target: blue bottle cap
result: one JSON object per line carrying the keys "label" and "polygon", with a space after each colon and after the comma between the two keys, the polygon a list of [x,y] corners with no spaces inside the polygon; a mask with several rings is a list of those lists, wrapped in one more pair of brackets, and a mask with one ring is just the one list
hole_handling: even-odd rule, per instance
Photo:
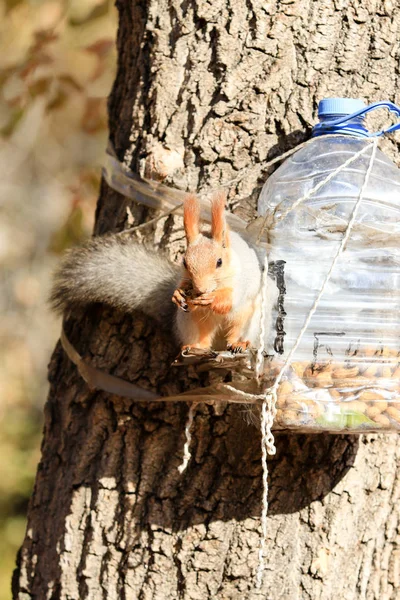
{"label": "blue bottle cap", "polygon": [[377,137],[400,129],[400,122],[395,123],[384,129],[379,131],[373,132],[368,131],[365,127],[363,121],[366,114],[377,109],[386,108],[400,120],[400,108],[389,101],[381,101],[373,103],[368,106],[360,99],[342,98],[328,98],[320,101],[318,109],[318,114],[320,121],[313,127],[312,134],[313,137],[329,134],[333,134],[350,135],[358,137]]}
{"label": "blue bottle cap", "polygon": [[336,117],[342,116],[349,115],[366,107],[366,105],[363,100],[359,99],[345,98],[327,98],[319,101],[318,112],[318,116],[321,117],[327,116]]}

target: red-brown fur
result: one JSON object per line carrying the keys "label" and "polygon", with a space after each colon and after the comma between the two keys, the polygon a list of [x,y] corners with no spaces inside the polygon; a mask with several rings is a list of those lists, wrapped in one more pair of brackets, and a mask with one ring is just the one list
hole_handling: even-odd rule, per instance
{"label": "red-brown fur", "polygon": [[185,199],[184,206],[184,225],[186,237],[188,244],[194,243],[199,234],[199,221],[200,211],[198,199],[195,195],[190,195]]}
{"label": "red-brown fur", "polygon": [[233,292],[232,288],[223,288],[216,291],[214,295],[214,299],[211,305],[211,309],[218,314],[224,315],[228,313],[232,310],[232,298]]}
{"label": "red-brown fur", "polygon": [[[183,347],[209,348],[218,329],[225,329],[228,346],[232,351],[240,351],[248,347],[248,342],[238,341],[245,322],[249,315],[236,314],[228,316],[232,310],[233,288],[228,284],[232,281],[234,273],[231,263],[231,254],[229,246],[229,232],[225,217],[225,194],[219,193],[212,199],[211,210],[211,239],[201,234],[199,228],[199,220],[200,210],[198,198],[192,195],[185,200],[184,207],[184,225],[187,241],[187,250],[185,256],[185,274],[178,289],[174,293],[172,300],[179,308],[190,314],[191,323],[196,327],[196,341]],[[215,266],[220,258],[223,262],[220,267]]]}
{"label": "red-brown fur", "polygon": [[229,244],[229,234],[226,223],[224,212],[225,211],[226,197],[225,193],[219,191],[214,197],[212,201],[211,209],[212,219],[212,226],[211,233],[214,240],[226,248]]}
{"label": "red-brown fur", "polygon": [[248,342],[238,342],[246,322],[247,322],[251,315],[251,307],[249,306],[245,310],[239,313],[236,313],[234,318],[229,319],[226,334],[227,343],[228,349],[239,349],[239,345],[242,349],[246,349],[249,344]]}

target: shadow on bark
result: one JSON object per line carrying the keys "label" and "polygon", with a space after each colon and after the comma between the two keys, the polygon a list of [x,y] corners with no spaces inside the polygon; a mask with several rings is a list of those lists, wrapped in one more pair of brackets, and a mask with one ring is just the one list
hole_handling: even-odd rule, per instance
{"label": "shadow on bark", "polygon": [[[176,472],[182,456],[187,405],[178,403],[140,403],[96,392],[84,391],[85,384],[78,379],[79,391],[68,411],[73,423],[87,423],[86,429],[78,428],[77,439],[64,440],[73,460],[74,446],[83,444],[88,452],[75,473],[74,487],[80,484],[89,485],[94,491],[102,480],[112,481],[121,494],[121,500],[133,493],[137,496],[133,521],[177,529],[217,519],[238,520],[260,515],[261,475],[260,433],[255,425],[246,423],[247,406],[227,405],[219,416],[211,406],[199,405],[196,412],[191,448],[192,459],[186,472],[181,476]],[[296,512],[329,494],[354,463],[359,441],[357,437],[325,434],[301,435],[276,433],[277,455],[268,458],[270,483],[269,500],[269,515]],[[210,373],[197,373],[194,367],[175,369],[169,367],[177,349],[153,323],[124,317],[109,330],[110,314],[106,314],[104,330],[102,320],[92,313],[83,326],[86,340],[97,338],[94,344],[87,343],[86,356],[95,353],[98,366],[116,363],[109,371],[148,387],[157,387],[167,394],[207,384]],[[151,335],[156,356],[141,353],[148,346],[142,338]],[[141,339],[126,347],[127,330]],[[83,337],[80,325],[74,332],[75,344]],[[133,369],[137,372],[147,372],[146,381],[138,380]],[[157,382],[152,377],[152,368],[157,362]],[[72,378],[78,377],[71,364]],[[142,472],[146,472],[146,481],[142,480]]]}

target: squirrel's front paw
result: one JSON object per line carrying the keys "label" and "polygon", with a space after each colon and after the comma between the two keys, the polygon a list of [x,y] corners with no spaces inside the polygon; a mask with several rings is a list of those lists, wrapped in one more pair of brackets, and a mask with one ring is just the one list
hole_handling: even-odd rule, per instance
{"label": "squirrel's front paw", "polygon": [[200,307],[209,306],[214,302],[215,298],[215,294],[213,293],[206,293],[193,298],[189,299],[189,304],[194,307]]}
{"label": "squirrel's front paw", "polygon": [[172,302],[176,304],[179,308],[186,312],[188,312],[189,307],[187,302],[185,293],[183,289],[179,288],[177,289],[176,289],[172,297]]}

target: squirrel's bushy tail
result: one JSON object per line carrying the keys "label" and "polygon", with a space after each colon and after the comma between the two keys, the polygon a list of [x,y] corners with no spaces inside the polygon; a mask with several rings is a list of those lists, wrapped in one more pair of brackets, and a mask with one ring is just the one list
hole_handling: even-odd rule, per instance
{"label": "squirrel's bushy tail", "polygon": [[67,252],[55,274],[50,300],[53,309],[59,313],[75,305],[86,305],[92,303],[104,303],[124,312],[131,312],[137,309],[162,322],[172,317],[174,308],[171,298],[179,280],[180,268],[165,258],[144,248],[136,242],[116,236],[94,238],[82,247],[72,249]]}

